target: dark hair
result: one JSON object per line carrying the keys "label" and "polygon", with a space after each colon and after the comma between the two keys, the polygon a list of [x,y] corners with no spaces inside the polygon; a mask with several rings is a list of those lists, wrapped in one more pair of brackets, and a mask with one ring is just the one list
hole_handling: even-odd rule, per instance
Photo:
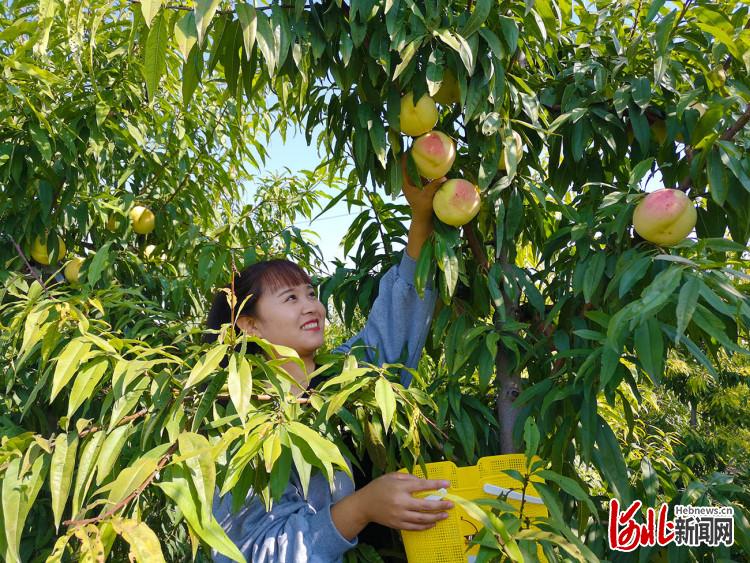
{"label": "dark hair", "polygon": [[[273,292],[279,288],[311,283],[311,279],[305,271],[298,265],[288,260],[282,259],[274,259],[253,264],[247,267],[234,277],[234,294],[236,298],[236,305],[235,318],[244,315],[254,315],[257,302],[266,291]],[[207,330],[219,330],[223,324],[232,323],[232,312],[227,298],[227,294],[224,290],[220,290],[215,293],[206,323]],[[203,335],[204,342],[208,343],[216,341],[218,337],[217,333],[208,332]],[[231,282],[224,289],[232,290]]]}

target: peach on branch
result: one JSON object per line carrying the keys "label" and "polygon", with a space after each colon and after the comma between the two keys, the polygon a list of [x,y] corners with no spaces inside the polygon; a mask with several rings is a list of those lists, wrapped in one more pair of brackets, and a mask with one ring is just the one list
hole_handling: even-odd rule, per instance
{"label": "peach on branch", "polygon": [[479,190],[477,186],[464,179],[450,179],[440,186],[433,199],[433,209],[436,215],[442,222],[455,227],[461,226],[472,220],[479,212],[481,201]]}
{"label": "peach on branch", "polygon": [[442,82],[440,87],[433,97],[434,101],[442,105],[449,105],[456,103],[460,100],[460,91],[456,77],[452,70],[446,68],[443,73]]}
{"label": "peach on branch", "polygon": [[650,193],[638,204],[634,212],[633,221],[634,228],[639,235],[648,241],[661,246],[672,246],[683,240],[693,229],[697,220],[697,213],[694,205],[684,192],[676,189],[662,189]]}
{"label": "peach on branch", "polygon": [[437,107],[433,99],[424,94],[415,105],[413,99],[412,93],[408,93],[401,99],[400,110],[400,128],[402,133],[413,137],[417,137],[431,130],[436,124],[438,120],[438,112]]}
{"label": "peach on branch", "polygon": [[64,276],[67,281],[72,284],[76,284],[79,280],[80,269],[84,261],[82,257],[77,256],[70,260],[69,260],[64,269]]}
{"label": "peach on branch", "polygon": [[155,216],[153,212],[145,206],[137,205],[130,210],[129,215],[133,231],[138,234],[145,235],[150,233],[154,230],[155,224]]}
{"label": "peach on branch", "polygon": [[451,168],[455,160],[456,154],[456,149],[453,140],[447,135],[438,131],[431,131],[416,139],[413,144],[411,149],[411,153],[417,168],[421,176],[425,178],[432,179],[439,178],[445,175]]}
{"label": "peach on branch", "polygon": [[[46,236],[36,236],[33,242],[30,251],[32,258],[38,263],[45,266],[50,264],[52,251],[48,249],[47,244]],[[64,242],[62,238],[56,235],[58,245],[56,258],[59,260],[64,257],[67,250]]]}

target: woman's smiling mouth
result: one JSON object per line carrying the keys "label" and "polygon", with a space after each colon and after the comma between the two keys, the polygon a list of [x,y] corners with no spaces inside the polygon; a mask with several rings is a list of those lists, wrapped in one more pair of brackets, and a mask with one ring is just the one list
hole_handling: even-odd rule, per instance
{"label": "woman's smiling mouth", "polygon": [[320,325],[318,320],[314,320],[308,322],[301,326],[302,330],[315,331],[321,330],[320,329]]}

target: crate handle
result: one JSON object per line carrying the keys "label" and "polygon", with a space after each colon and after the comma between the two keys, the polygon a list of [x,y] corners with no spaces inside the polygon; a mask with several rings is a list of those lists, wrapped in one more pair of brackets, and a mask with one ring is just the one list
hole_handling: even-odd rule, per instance
{"label": "crate handle", "polygon": [[[490,484],[483,484],[483,491],[488,494],[496,496],[505,495],[510,499],[521,501],[525,497],[520,493],[511,489],[510,489]],[[526,502],[534,504],[544,504],[541,498],[526,494],[525,499]]]}

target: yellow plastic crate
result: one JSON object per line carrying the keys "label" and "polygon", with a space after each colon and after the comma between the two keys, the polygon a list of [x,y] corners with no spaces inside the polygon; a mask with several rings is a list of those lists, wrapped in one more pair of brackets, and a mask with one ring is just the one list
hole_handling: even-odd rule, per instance
{"label": "yellow plastic crate", "polygon": [[[511,489],[507,502],[519,509],[522,484],[502,471],[514,469],[522,473],[526,472],[526,459],[523,453],[482,457],[475,466],[457,467],[453,462],[447,461],[426,464],[427,475],[423,474],[421,467],[414,467],[414,475],[431,479],[442,479],[450,482],[449,493],[471,500],[496,498],[502,490]],[[439,522],[431,529],[423,531],[401,531],[409,563],[466,563],[472,561],[478,552],[479,546],[468,547],[473,536],[481,530],[482,525],[467,514],[459,505],[447,511],[449,518]],[[524,518],[534,519],[547,516],[548,512],[531,483],[526,490],[526,501],[524,507]],[[425,497],[435,493],[428,491],[415,496]],[[538,554],[540,561],[545,561],[540,548]],[[532,478],[532,481],[543,482],[541,478]]]}

